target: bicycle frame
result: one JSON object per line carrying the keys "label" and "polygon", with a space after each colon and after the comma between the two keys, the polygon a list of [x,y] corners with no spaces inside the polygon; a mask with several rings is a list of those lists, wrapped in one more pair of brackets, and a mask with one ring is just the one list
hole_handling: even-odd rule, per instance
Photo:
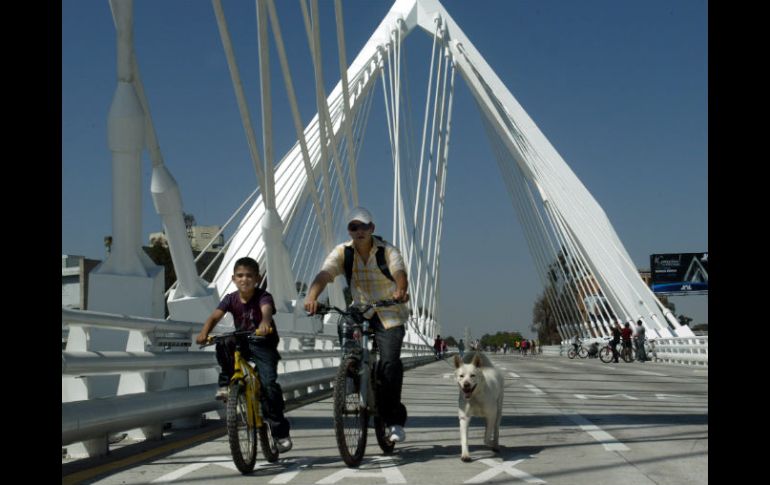
{"label": "bicycle frame", "polygon": [[235,383],[240,380],[246,385],[246,398],[248,414],[247,417],[249,426],[258,428],[263,425],[261,413],[258,407],[260,404],[260,384],[258,376],[247,360],[243,358],[240,351],[236,348],[234,361],[234,372],[230,382]]}

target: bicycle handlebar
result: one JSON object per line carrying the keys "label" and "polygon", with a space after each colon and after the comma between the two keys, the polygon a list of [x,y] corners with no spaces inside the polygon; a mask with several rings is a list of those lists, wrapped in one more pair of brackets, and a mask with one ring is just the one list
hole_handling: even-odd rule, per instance
{"label": "bicycle handlebar", "polygon": [[267,335],[259,335],[255,333],[256,332],[251,330],[245,331],[235,331],[222,334],[214,335],[208,335],[206,344],[199,345],[199,349],[213,345],[217,342],[229,337],[247,336],[250,340],[261,341],[266,340],[268,336],[273,333],[273,329],[271,326]]}
{"label": "bicycle handlebar", "polygon": [[347,311],[341,309],[335,306],[327,305],[319,302],[315,314],[324,315],[333,312],[343,315],[350,316],[357,313],[359,314],[363,314],[374,308],[390,306],[402,303],[403,302],[393,299],[386,299],[362,306],[358,305],[351,305]]}

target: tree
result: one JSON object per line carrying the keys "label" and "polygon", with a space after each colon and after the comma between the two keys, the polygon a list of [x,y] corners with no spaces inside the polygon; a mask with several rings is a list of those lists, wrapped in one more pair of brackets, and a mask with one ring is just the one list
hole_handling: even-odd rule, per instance
{"label": "tree", "polygon": [[557,344],[561,341],[561,337],[558,332],[556,322],[556,315],[544,291],[538,298],[533,309],[533,318],[531,328],[532,331],[537,333],[538,341],[543,345],[550,345]]}
{"label": "tree", "polygon": [[457,346],[457,342],[453,336],[448,336],[448,337],[444,339],[448,347],[449,346]]}
{"label": "tree", "polygon": [[513,347],[515,341],[520,341],[524,339],[519,332],[509,332],[499,331],[494,335],[484,334],[479,341],[482,348],[486,346],[494,346],[501,349],[504,343],[508,343],[509,347]]}

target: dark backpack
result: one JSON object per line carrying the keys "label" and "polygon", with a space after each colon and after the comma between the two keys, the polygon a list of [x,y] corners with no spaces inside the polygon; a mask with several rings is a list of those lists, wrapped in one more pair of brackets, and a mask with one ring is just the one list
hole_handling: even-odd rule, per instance
{"label": "dark backpack", "polygon": [[[354,256],[354,246],[346,246],[344,249],[344,268],[347,285],[350,288]],[[376,253],[376,261],[379,268],[385,277],[392,281],[395,281],[388,268],[385,256],[385,246],[378,246]],[[382,237],[375,235],[372,236],[380,241],[383,241]]]}

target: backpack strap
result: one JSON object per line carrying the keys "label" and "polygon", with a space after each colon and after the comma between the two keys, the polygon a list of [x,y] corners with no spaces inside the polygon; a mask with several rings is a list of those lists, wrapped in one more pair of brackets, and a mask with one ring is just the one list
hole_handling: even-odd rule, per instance
{"label": "backpack strap", "polygon": [[351,246],[344,246],[344,269],[347,286],[350,287],[352,272],[354,256],[354,248]]}
{"label": "backpack strap", "polygon": [[[354,246],[344,246],[344,269],[347,286],[350,287],[353,266],[354,252]],[[378,246],[375,257],[378,266],[383,275],[391,281],[395,281],[388,267],[385,255],[385,246]],[[372,236],[380,241],[383,241],[382,237],[375,235]]]}

